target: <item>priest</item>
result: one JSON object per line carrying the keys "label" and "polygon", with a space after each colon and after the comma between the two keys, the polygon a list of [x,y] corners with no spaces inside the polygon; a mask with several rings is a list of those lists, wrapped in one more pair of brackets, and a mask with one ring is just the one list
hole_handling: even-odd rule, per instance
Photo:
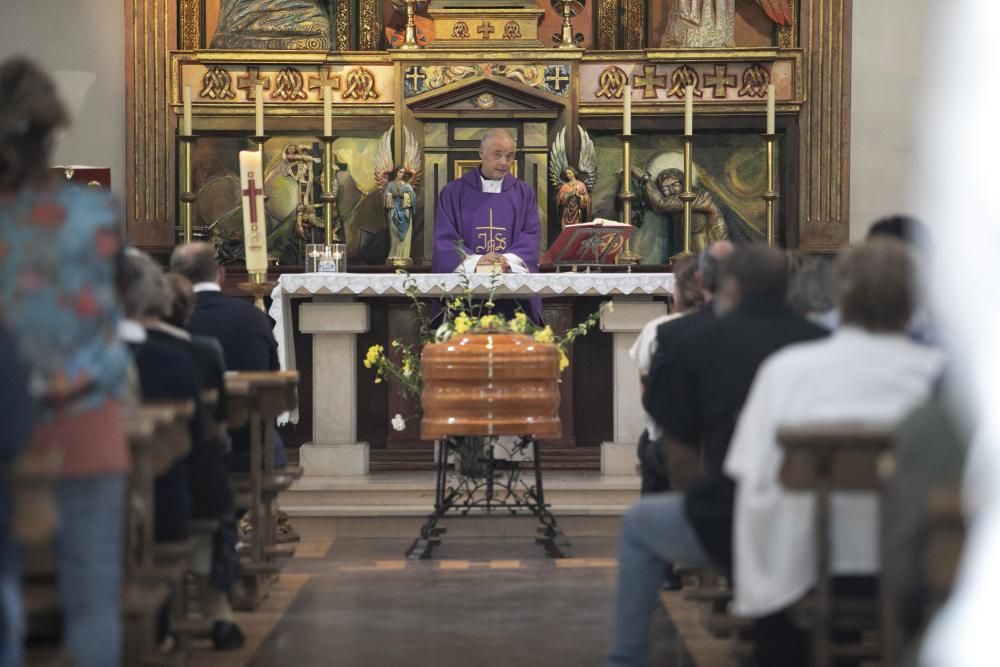
{"label": "priest", "polygon": [[[435,241],[431,268],[437,273],[491,271],[523,273],[537,272],[541,231],[535,191],[509,173],[515,160],[516,144],[512,135],[505,129],[495,128],[486,132],[481,141],[479,152],[481,163],[478,168],[447,184],[440,194],[435,220]],[[525,302],[525,312],[536,322],[540,321],[541,303],[538,298]]]}

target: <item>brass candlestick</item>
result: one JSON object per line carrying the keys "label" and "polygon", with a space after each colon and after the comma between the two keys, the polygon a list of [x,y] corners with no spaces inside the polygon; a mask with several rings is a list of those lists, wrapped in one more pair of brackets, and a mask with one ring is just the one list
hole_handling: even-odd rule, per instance
{"label": "brass candlestick", "polygon": [[328,244],[341,241],[340,234],[340,227],[336,209],[337,198],[334,192],[334,168],[333,144],[335,137],[331,135],[323,135],[318,137],[323,144],[323,191],[319,198],[324,206],[324,242]]}
{"label": "brass candlestick", "polygon": [[[631,190],[631,134],[621,134],[623,145],[623,172],[621,188],[617,196],[618,200],[621,204],[622,218],[625,223],[631,225],[631,215],[632,201],[637,197]],[[630,236],[627,236],[622,249],[616,259],[616,263],[637,264],[641,261],[641,257],[632,250]]]}
{"label": "brass candlestick", "polygon": [[238,284],[239,289],[254,296],[254,303],[256,307],[266,314],[267,312],[264,301],[264,297],[270,294],[277,282],[272,281],[267,281],[267,272],[250,272],[250,282],[242,283]]}
{"label": "brass candlestick", "polygon": [[766,157],[767,163],[766,176],[766,190],[761,197],[765,200],[766,210],[766,236],[768,245],[773,247],[775,243],[775,200],[779,197],[774,187],[774,146],[777,138],[777,134],[763,134],[766,144]]}
{"label": "brass candlestick", "polygon": [[271,136],[265,135],[254,135],[249,138],[256,146],[257,149],[261,156],[262,164],[262,169],[264,168],[264,164],[263,160],[264,154],[264,145]]}
{"label": "brass candlestick", "polygon": [[193,175],[191,165],[192,144],[196,141],[195,135],[179,135],[181,146],[181,179],[182,189],[179,195],[180,203],[180,216],[184,243],[190,243],[192,239],[192,232],[193,204],[197,198],[193,190]]}
{"label": "brass candlestick", "polygon": [[678,195],[683,203],[683,248],[682,252],[674,256],[674,260],[693,254],[692,247],[692,204],[696,197],[693,191],[692,177],[693,163],[693,134],[683,134],[684,144],[683,156],[684,168],[684,178],[683,191]]}
{"label": "brass candlestick", "polygon": [[413,50],[423,48],[417,43],[414,18],[417,0],[404,0],[406,11],[406,23],[403,43],[398,47],[403,50]]}
{"label": "brass candlestick", "polygon": [[562,23],[561,34],[558,38],[559,43],[557,48],[562,49],[577,49],[582,48],[577,45],[573,34],[571,20],[572,17],[571,6],[573,0],[563,0],[562,5]]}

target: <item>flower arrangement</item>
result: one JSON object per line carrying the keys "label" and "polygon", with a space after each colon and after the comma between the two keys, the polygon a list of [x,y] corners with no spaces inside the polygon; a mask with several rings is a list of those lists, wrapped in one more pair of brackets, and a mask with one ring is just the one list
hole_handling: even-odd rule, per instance
{"label": "flower arrangement", "polygon": [[[429,303],[418,294],[415,280],[409,278],[405,284],[405,291],[412,302],[411,306],[418,324],[418,341],[411,345],[396,339],[390,342],[394,354],[389,355],[382,345],[373,345],[367,350],[363,363],[364,367],[375,371],[375,384],[391,379],[395,382],[401,396],[408,400],[419,400],[423,385],[421,369],[421,351],[426,344],[449,341],[453,336],[469,333],[515,333],[527,335],[541,343],[555,344],[559,352],[559,367],[560,373],[570,365],[566,350],[577,338],[584,335],[597,324],[603,311],[613,309],[610,302],[605,303],[585,320],[559,336],[547,325],[541,326],[531,321],[523,311],[519,310],[509,319],[494,311],[494,296],[497,280],[495,276],[486,297],[475,297],[467,278],[464,296],[441,300],[441,324],[434,328],[427,308]],[[390,422],[396,431],[404,431],[406,422],[411,418],[396,414]]]}

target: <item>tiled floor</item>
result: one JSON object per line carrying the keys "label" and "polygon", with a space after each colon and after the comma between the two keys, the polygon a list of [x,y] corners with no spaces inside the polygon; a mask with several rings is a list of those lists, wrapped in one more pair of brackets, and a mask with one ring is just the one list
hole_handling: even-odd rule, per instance
{"label": "tiled floor", "polygon": [[[261,667],[307,665],[366,667],[428,666],[441,667],[545,667],[601,665],[611,637],[616,570],[614,539],[596,538],[574,540],[573,559],[550,560],[530,541],[515,539],[445,539],[432,561],[409,562],[401,557],[409,542],[396,539],[341,539],[334,542],[300,544],[297,557],[288,563],[270,599],[256,613],[239,616],[250,641],[242,651],[226,654],[199,649],[191,664],[218,667],[249,665]],[[715,667],[708,662],[692,661],[666,613],[659,613],[654,622],[654,666]]]}

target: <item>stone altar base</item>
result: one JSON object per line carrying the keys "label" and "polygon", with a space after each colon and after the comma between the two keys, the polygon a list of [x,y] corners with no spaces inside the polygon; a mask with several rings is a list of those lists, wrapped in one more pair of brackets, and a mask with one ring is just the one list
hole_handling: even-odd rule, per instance
{"label": "stone altar base", "polygon": [[[340,537],[388,537],[413,538],[434,508],[434,473],[429,472],[389,472],[355,476],[305,476],[279,497],[279,505],[289,516],[304,540],[316,540]],[[565,533],[574,537],[618,537],[621,517],[630,504],[640,496],[638,475],[612,476],[591,472],[564,472],[552,471],[545,474],[545,494]],[[439,523],[448,529],[448,537],[534,537],[538,521],[529,514],[512,517],[447,517]]]}

